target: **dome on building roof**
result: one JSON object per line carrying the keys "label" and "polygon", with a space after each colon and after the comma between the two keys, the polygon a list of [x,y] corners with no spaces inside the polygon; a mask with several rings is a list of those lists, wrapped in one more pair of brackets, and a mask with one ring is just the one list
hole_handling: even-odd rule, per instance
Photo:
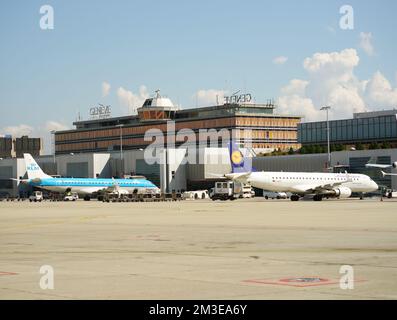
{"label": "dome on building roof", "polygon": [[142,107],[150,107],[167,108],[174,109],[175,107],[170,99],[166,97],[162,97],[159,93],[159,90],[156,90],[156,94],[155,97],[146,99]]}
{"label": "dome on building roof", "polygon": [[167,121],[175,118],[176,111],[178,110],[178,107],[174,106],[171,100],[166,97],[162,97],[159,93],[158,89],[155,96],[151,98],[146,99],[144,103],[141,108],[138,108],[138,114],[140,121]]}

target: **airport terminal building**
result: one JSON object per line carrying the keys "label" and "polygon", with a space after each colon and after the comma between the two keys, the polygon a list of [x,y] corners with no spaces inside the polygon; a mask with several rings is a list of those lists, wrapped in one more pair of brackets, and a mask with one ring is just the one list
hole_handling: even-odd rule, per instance
{"label": "airport terminal building", "polygon": [[[277,149],[286,150],[300,148],[297,135],[297,126],[301,119],[301,116],[290,116],[274,114],[275,106],[271,101],[265,104],[252,103],[244,94],[244,100],[234,96],[227,98],[224,104],[215,106],[187,109],[180,109],[174,106],[170,99],[160,96],[158,92],[155,96],[145,101],[142,107],[137,109],[139,115],[131,115],[127,116],[74,122],[76,129],[55,132],[55,146],[56,154],[64,154],[88,152],[106,152],[123,149],[123,150],[142,149],[152,143],[144,139],[145,133],[149,130],[158,130],[162,132],[166,141],[168,135],[173,135],[186,129],[193,133],[196,143],[209,146],[209,141],[200,141],[199,130],[226,130],[230,133],[230,137],[234,139],[244,148],[244,130],[252,130],[249,138],[253,148],[261,150],[272,150]],[[175,146],[184,143],[176,141]],[[173,127],[170,127],[170,122],[173,122]],[[221,147],[220,143],[217,147]]]}
{"label": "airport terminal building", "polygon": [[[351,119],[333,120],[329,121],[330,133],[330,140],[332,144],[339,144],[350,147],[356,146],[357,144],[368,145],[375,143],[379,144],[386,143],[390,144],[390,147],[397,147],[397,109],[392,110],[378,111],[372,112],[354,113],[353,118]],[[298,140],[302,146],[317,145],[327,145],[327,124],[325,120],[316,122],[298,123]]]}

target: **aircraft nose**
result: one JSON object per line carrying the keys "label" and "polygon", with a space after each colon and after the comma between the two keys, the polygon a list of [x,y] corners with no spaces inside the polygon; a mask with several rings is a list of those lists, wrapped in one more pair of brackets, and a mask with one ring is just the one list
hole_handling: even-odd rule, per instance
{"label": "aircraft nose", "polygon": [[376,182],[372,181],[372,188],[373,186],[374,190],[378,190],[379,188],[378,184]]}

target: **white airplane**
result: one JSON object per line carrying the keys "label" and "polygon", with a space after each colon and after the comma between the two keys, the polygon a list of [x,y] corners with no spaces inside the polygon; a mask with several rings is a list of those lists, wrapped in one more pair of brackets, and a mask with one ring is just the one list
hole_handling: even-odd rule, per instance
{"label": "white airplane", "polygon": [[[397,161],[389,165],[378,164],[372,163],[367,163],[365,166],[368,168],[378,168],[383,169],[392,168],[396,169],[397,167]],[[382,170],[381,171],[382,175],[385,176],[397,176],[397,173],[387,173]]]}
{"label": "white airplane", "polygon": [[302,197],[306,195],[313,195],[313,201],[321,201],[324,197],[329,198],[349,198],[353,192],[362,193],[372,192],[378,190],[378,185],[369,177],[363,174],[333,173],[286,172],[253,172],[249,162],[243,155],[235,143],[229,143],[229,150],[232,169],[232,173],[224,175],[226,178],[245,183],[249,183],[254,187],[268,191],[281,192],[292,192],[291,201],[297,201]]}
{"label": "white airplane", "polygon": [[84,199],[89,201],[91,193],[96,193],[101,191],[112,192],[116,190],[120,193],[121,192],[139,193],[140,192],[151,192],[155,193],[159,192],[159,188],[150,181],[143,178],[123,179],[115,179],[111,178],[106,179],[100,178],[54,178],[44,173],[30,154],[24,154],[25,163],[28,179],[20,180],[14,179],[31,185],[39,188],[55,192],[64,192],[71,191],[85,195]]}

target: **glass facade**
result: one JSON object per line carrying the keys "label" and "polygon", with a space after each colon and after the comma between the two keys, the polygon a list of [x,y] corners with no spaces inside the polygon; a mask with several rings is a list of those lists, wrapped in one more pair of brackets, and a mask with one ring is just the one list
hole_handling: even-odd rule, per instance
{"label": "glass facade", "polygon": [[[362,143],[371,142],[390,141],[397,140],[397,119],[395,114],[389,115],[364,118],[358,118],[329,121],[330,129],[330,139],[332,143],[349,143],[364,142]],[[302,123],[298,125],[298,141],[302,144],[326,144],[327,140],[327,125],[325,120],[320,122]]]}

